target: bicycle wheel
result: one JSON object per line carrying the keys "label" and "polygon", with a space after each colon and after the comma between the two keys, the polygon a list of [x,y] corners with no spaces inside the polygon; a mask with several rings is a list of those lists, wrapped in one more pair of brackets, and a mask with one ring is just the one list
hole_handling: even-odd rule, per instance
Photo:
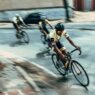
{"label": "bicycle wheel", "polygon": [[41,35],[41,40],[43,44],[46,44],[46,39],[45,35]]}
{"label": "bicycle wheel", "polygon": [[30,40],[28,34],[24,31],[21,32],[21,33],[23,41],[26,43],[29,43]]}
{"label": "bicycle wheel", "polygon": [[82,65],[77,62],[78,61],[72,60],[71,67],[72,72],[77,81],[83,86],[88,86],[89,84],[89,78],[87,72],[85,70],[82,66]]}
{"label": "bicycle wheel", "polygon": [[66,71],[64,65],[62,61],[58,60],[58,56],[56,54],[52,54],[52,60],[55,67],[61,75],[64,75],[62,76],[66,75]]}
{"label": "bicycle wheel", "polygon": [[15,34],[17,39],[21,39],[22,37],[23,36],[19,33],[17,33]]}

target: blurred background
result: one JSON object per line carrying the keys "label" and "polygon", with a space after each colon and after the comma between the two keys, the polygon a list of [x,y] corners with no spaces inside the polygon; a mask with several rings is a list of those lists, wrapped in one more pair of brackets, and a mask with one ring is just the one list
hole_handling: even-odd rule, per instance
{"label": "blurred background", "polygon": [[25,15],[30,13],[33,12],[42,12],[42,14],[44,14],[50,19],[64,19],[68,20],[69,18],[74,16],[75,11],[79,11],[84,12],[94,11],[95,9],[95,0],[26,0],[28,1],[24,0],[0,0],[0,21],[9,21],[12,16],[13,18],[14,14],[14,13],[18,13],[23,17],[27,16]]}

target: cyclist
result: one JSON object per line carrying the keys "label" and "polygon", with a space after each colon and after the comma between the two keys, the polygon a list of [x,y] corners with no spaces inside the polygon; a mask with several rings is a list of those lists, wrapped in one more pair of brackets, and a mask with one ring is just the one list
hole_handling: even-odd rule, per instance
{"label": "cyclist", "polygon": [[45,37],[48,33],[49,35],[49,30],[47,29],[47,25],[49,25],[51,29],[52,28],[53,28],[51,24],[50,25],[50,21],[45,17],[47,16],[40,14],[42,13],[36,12],[38,13],[32,13],[27,16],[24,18],[24,22],[27,24],[34,24],[38,25],[38,27],[41,33],[43,33]]}
{"label": "cyclist", "polygon": [[14,16],[12,22],[14,27],[16,30],[16,32],[20,32],[21,26],[25,26],[26,28],[26,25],[23,20],[21,16],[18,14],[16,14],[15,18]]}
{"label": "cyclist", "polygon": [[51,28],[52,30],[53,28],[48,19],[47,20],[45,16],[41,16],[41,19],[38,24],[40,31],[41,32],[46,36],[48,33],[49,35],[49,29],[48,31],[47,26],[48,24]]}
{"label": "cyclist", "polygon": [[[55,25],[55,31],[54,29],[51,33],[50,31],[48,42],[49,46],[54,48],[54,51],[59,55],[63,62],[65,61],[66,62],[65,54],[66,52],[66,47],[65,49],[64,45],[62,45],[61,41],[60,43],[60,39],[63,35],[69,42],[69,43],[77,49],[80,49],[80,47],[75,44],[74,43],[69,36],[69,35],[66,31],[63,24],[61,23],[59,23]],[[64,63],[64,65],[65,65],[65,64]]]}

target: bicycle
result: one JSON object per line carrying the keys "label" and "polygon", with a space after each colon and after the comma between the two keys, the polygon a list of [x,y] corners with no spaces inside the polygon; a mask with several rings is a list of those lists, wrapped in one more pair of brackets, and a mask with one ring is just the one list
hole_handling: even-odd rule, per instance
{"label": "bicycle", "polygon": [[21,29],[23,28],[20,28],[18,33],[17,31],[16,33],[16,38],[20,40],[20,41],[24,41],[25,43],[29,43],[30,40],[28,34],[26,32]]}
{"label": "bicycle", "polygon": [[[65,64],[68,65],[66,66],[65,67],[64,63],[60,58],[58,54],[54,53],[52,55],[52,60],[55,67],[59,72],[60,74],[64,76],[68,74],[69,72],[73,73],[73,74],[76,79],[81,85],[86,87],[87,86],[89,85],[89,78],[87,73],[81,64],[77,61],[72,59],[72,58],[71,54],[78,49],[74,49],[73,51],[69,52],[66,53],[66,58],[67,60]],[[79,54],[80,56],[81,54],[81,49]],[[86,80],[83,79],[84,77],[85,79]]]}

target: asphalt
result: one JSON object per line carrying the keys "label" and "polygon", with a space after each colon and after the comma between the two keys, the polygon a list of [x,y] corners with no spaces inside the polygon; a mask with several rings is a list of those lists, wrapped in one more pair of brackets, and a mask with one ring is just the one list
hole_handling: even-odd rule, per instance
{"label": "asphalt", "polygon": [[[8,95],[11,95],[10,93],[19,93],[19,95],[27,95],[29,93],[33,93],[35,92],[37,95],[43,95],[38,86],[44,87],[55,88],[55,87],[54,83],[55,84],[57,83],[57,79],[61,77],[59,76],[58,76],[44,67],[28,60],[19,56],[13,54],[9,52],[4,51],[0,51],[0,64],[1,62],[0,69],[0,92],[1,92],[5,95],[7,95],[5,94],[6,92],[7,94]],[[30,91],[26,94],[27,90],[28,90]],[[25,89],[25,91],[22,90]],[[3,63],[3,68],[2,66]],[[36,93],[41,93],[39,94]],[[16,87],[16,91],[15,89]],[[23,94],[21,94],[22,92]],[[0,95],[2,95],[1,93]],[[34,94],[32,94],[34,95],[36,94]],[[13,95],[15,95],[13,94],[12,94]],[[16,95],[18,94],[15,94]]]}
{"label": "asphalt", "polygon": [[3,56],[0,56],[0,63],[4,65],[5,66],[1,69],[0,67],[0,95],[15,95],[20,94],[18,95],[23,95],[29,93],[27,94],[31,93],[35,93],[35,92],[29,85],[28,83],[27,85],[26,79],[25,81],[19,72],[18,74],[18,72],[13,64],[14,64],[12,61]]}

